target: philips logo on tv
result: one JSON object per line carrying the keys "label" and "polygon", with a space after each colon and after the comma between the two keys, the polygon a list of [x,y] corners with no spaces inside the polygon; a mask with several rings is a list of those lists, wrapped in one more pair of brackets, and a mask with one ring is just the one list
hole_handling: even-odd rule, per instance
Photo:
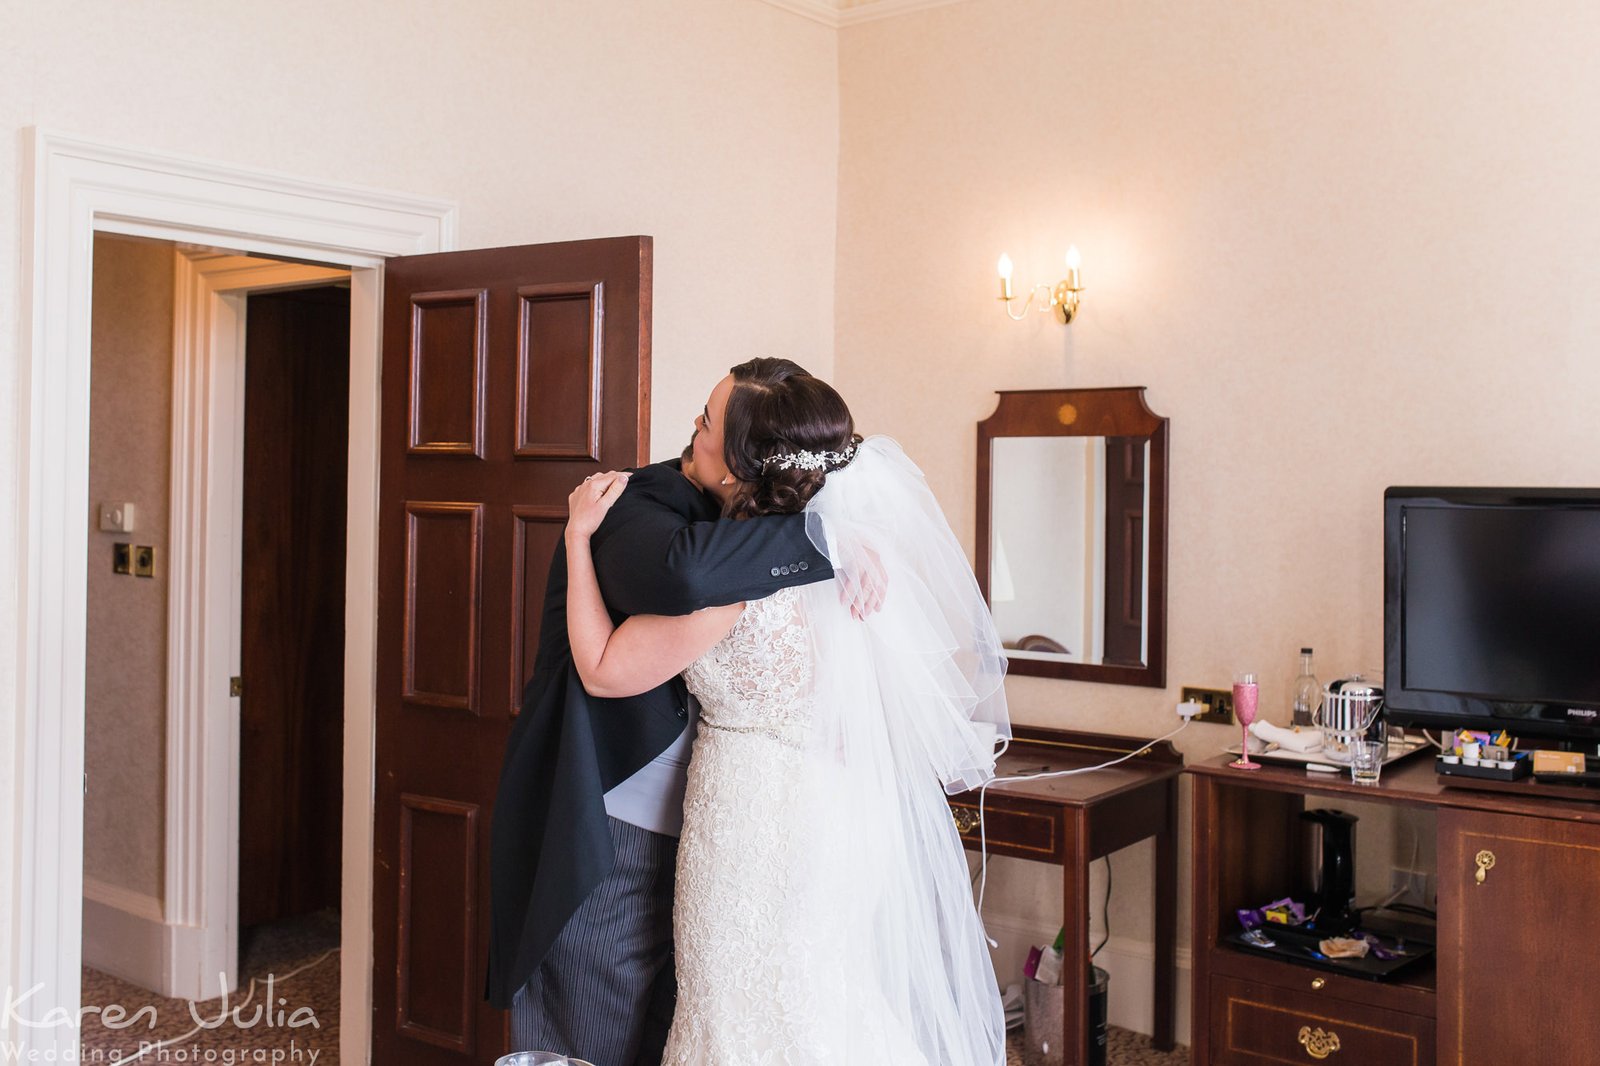
{"label": "philips logo on tv", "polygon": [[1600,712],[1594,709],[1584,708],[1570,708],[1565,709],[1567,718],[1578,718],[1592,720],[1600,716]]}

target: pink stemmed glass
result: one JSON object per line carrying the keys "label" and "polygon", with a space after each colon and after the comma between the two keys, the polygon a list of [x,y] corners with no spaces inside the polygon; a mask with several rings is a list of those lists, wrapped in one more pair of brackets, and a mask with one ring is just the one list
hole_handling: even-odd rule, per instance
{"label": "pink stemmed glass", "polygon": [[1234,768],[1251,771],[1260,769],[1261,764],[1251,760],[1249,756],[1249,725],[1256,720],[1258,703],[1258,686],[1256,673],[1236,673],[1233,684],[1233,710],[1242,728],[1241,757],[1228,765]]}

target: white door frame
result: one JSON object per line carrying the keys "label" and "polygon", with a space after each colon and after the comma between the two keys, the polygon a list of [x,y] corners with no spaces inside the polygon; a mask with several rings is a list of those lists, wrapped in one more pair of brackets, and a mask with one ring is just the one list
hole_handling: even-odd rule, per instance
{"label": "white door frame", "polygon": [[245,332],[247,294],[349,279],[349,270],[181,250],[174,257],[175,292],[168,609],[165,864],[161,958],[150,960],[144,971],[158,973],[162,996],[203,1001],[236,988],[237,944],[240,761],[238,703],[228,695],[231,678],[240,673]]}
{"label": "white door frame", "polygon": [[366,1064],[370,1055],[372,849],[381,305],[381,263],[390,256],[452,250],[457,209],[449,202],[315,182],[273,172],[130,149],[29,128],[26,201],[32,213],[25,284],[25,341],[19,360],[26,396],[16,475],[24,511],[19,525],[20,617],[16,693],[21,729],[14,771],[17,837],[12,862],[14,957],[8,988],[21,1003],[5,1020],[7,1040],[53,1061],[77,1061],[80,1004],[84,731],[90,340],[93,238],[98,230],[341,265],[351,270],[351,368],[347,559],[342,914],[341,1060]]}

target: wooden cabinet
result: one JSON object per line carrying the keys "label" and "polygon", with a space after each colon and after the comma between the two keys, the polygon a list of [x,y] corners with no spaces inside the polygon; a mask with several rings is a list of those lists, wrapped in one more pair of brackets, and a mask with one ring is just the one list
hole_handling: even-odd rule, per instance
{"label": "wooden cabinet", "polygon": [[1593,991],[1600,960],[1600,825],[1464,810],[1440,811],[1438,861],[1440,1062],[1469,1066],[1499,1064],[1511,1059],[1541,1063],[1600,1061],[1600,1028]]}
{"label": "wooden cabinet", "polygon": [[[1486,1066],[1516,1061],[1587,1066],[1600,1060],[1600,1019],[1591,990],[1600,963],[1600,803],[1573,802],[1551,785],[1493,792],[1441,787],[1426,759],[1391,768],[1380,786],[1355,786],[1346,779],[1311,778],[1303,771],[1269,767],[1247,776],[1216,760],[1189,767],[1194,784],[1193,1059],[1194,1064],[1355,1063],[1383,1066]],[[1436,809],[1437,815],[1438,944],[1434,962],[1381,983],[1234,948],[1226,939],[1237,928],[1235,911],[1284,894],[1300,865],[1298,815],[1305,807],[1336,806],[1340,799]]]}
{"label": "wooden cabinet", "polygon": [[1298,981],[1300,989],[1217,976],[1212,985],[1212,1062],[1234,1064],[1328,1060],[1390,1066],[1428,1066],[1434,1062],[1434,1018],[1398,1012],[1348,1000],[1311,988],[1315,978]]}

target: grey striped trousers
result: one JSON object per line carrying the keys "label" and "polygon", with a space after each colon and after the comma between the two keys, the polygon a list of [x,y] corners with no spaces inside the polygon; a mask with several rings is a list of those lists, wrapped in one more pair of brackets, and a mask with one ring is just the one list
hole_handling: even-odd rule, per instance
{"label": "grey striped trousers", "polygon": [[657,1066],[664,1049],[677,995],[672,960],[672,899],[677,840],[607,817],[617,857],[614,868],[578,908],[527,985],[517,992],[511,1014],[512,1050],[545,1050],[581,1058],[599,1066]]}

